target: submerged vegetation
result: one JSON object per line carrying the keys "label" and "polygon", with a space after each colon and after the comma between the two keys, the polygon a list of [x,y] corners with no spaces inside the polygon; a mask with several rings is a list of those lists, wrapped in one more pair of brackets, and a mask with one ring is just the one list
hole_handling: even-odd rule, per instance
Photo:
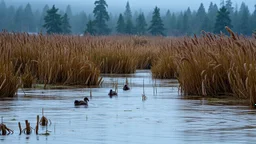
{"label": "submerged vegetation", "polygon": [[2,32],[0,35],[0,44],[1,51],[0,58],[1,62],[0,69],[0,97],[14,96],[19,87],[30,87],[34,84],[74,85],[81,85],[85,86],[101,84],[102,80],[99,73],[134,73],[136,69],[151,69],[153,78],[177,78],[180,84],[180,89],[183,95],[219,96],[223,95],[243,99],[247,99],[252,106],[256,101],[254,94],[256,91],[256,59],[255,55],[256,51],[256,41],[254,37],[249,37],[239,36],[235,34],[228,28],[226,28],[231,36],[227,36],[223,34],[215,35],[210,33],[202,32],[201,36],[175,38],[171,37],[106,36],[74,36],[52,35],[29,35],[25,33],[12,33]]}

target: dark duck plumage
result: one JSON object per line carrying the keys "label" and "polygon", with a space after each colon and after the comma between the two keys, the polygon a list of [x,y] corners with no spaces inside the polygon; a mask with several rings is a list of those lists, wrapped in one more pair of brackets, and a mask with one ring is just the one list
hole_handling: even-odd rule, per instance
{"label": "dark duck plumage", "polygon": [[75,106],[83,105],[88,106],[88,101],[90,100],[86,97],[85,96],[84,100],[75,100],[74,103]]}
{"label": "dark duck plumage", "polygon": [[130,90],[130,89],[126,83],[123,88],[124,91]]}
{"label": "dark duck plumage", "polygon": [[116,92],[111,89],[110,90],[108,94],[109,96],[113,96],[117,95],[117,92]]}

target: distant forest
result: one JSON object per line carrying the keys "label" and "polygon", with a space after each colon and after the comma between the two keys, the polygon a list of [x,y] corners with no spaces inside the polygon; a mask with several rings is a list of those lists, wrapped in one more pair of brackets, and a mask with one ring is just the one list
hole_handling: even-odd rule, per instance
{"label": "distant forest", "polygon": [[[209,6],[205,6],[201,3],[198,8],[198,10],[193,11],[188,7],[185,11],[173,12],[171,10],[165,11],[161,11],[161,8],[152,8],[152,12],[148,13],[144,13],[143,11],[133,11],[128,1],[122,13],[107,13],[109,18],[106,18],[106,26],[108,29],[108,35],[123,34],[131,34],[148,35],[153,34],[152,29],[157,22],[161,21],[163,27],[161,35],[172,36],[178,36],[200,34],[201,30],[209,32],[219,33],[215,31],[218,26],[217,16],[224,13],[226,18],[230,20],[229,25],[234,32],[245,35],[251,35],[256,28],[256,4],[254,11],[249,12],[248,6],[244,2],[239,6],[234,6],[231,0],[225,0],[222,4],[218,5],[212,2]],[[47,11],[51,10],[53,6],[46,5],[40,10],[32,11],[32,7],[29,3],[24,6],[15,7],[11,5],[7,7],[5,1],[2,0],[0,4],[0,29],[9,31],[10,32],[27,32],[36,33],[41,32],[46,33],[47,31],[45,18],[48,14]],[[90,13],[81,12],[76,14],[72,13],[72,8],[69,4],[65,10],[59,10],[56,6],[57,12],[63,18],[66,14],[66,19],[65,19],[70,26],[70,32],[67,34],[75,34],[80,35],[86,32],[90,33],[91,28],[95,23],[96,16],[94,12]],[[221,8],[225,7],[226,11]],[[160,18],[156,17],[160,14]],[[221,23],[221,18],[218,19]],[[107,3],[106,6],[105,4],[107,12]],[[99,0],[100,2],[105,0]]]}

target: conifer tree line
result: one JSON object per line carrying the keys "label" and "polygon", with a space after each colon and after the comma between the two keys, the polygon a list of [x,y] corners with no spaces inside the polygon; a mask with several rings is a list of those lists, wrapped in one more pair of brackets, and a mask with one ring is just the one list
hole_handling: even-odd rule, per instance
{"label": "conifer tree line", "polygon": [[92,12],[87,14],[83,10],[79,13],[74,14],[70,5],[67,6],[65,10],[59,10],[56,5],[50,6],[46,5],[40,10],[32,11],[32,7],[29,3],[24,6],[15,7],[13,6],[7,6],[4,0],[0,1],[0,29],[3,30],[18,32],[29,32],[36,33],[40,32],[52,34],[52,33],[63,34],[77,34],[106,35],[114,35],[118,34],[123,35],[153,35],[176,36],[199,34],[203,30],[208,32],[217,33],[221,32],[226,33],[224,27],[229,26],[234,31],[238,33],[238,34],[249,35],[256,32],[256,5],[254,6],[254,10],[250,12],[246,3],[242,2],[240,6],[234,3],[230,0],[225,0],[219,5],[212,2],[206,7],[201,3],[197,10],[192,11],[189,7],[184,11],[176,12],[172,12],[171,10],[163,11],[157,6],[153,8],[151,12],[147,13],[140,11],[133,10],[128,0],[124,8],[123,12],[117,13],[112,13],[108,12],[108,5],[106,0],[95,0],[94,4],[94,8]]}

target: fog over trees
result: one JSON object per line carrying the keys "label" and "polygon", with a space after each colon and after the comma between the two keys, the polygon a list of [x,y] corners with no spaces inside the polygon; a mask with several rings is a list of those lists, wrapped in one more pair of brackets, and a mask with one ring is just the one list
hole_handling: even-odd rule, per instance
{"label": "fog over trees", "polygon": [[[62,2],[62,6],[54,5],[58,11],[56,12],[62,19],[57,22],[61,22],[60,31],[55,33],[68,34],[79,34],[89,33],[97,35],[105,34],[125,34],[148,35],[156,35],[152,30],[157,31],[157,35],[176,36],[199,34],[203,30],[209,32],[219,33],[224,30],[223,25],[229,25],[237,34],[251,35],[256,28],[256,1],[253,8],[248,8],[248,3],[243,2],[239,5],[233,3],[232,0],[227,0],[216,3],[209,1],[209,5],[205,5],[204,3],[197,3],[197,8],[193,5],[188,3],[186,9],[180,9],[179,11],[169,8],[166,4],[163,8],[159,5],[149,0],[148,6],[155,5],[151,7],[147,7],[148,10],[138,9],[138,5],[133,0],[122,2],[124,6],[119,6],[118,11],[114,12],[110,10],[111,4],[115,5],[112,0],[98,0],[99,3],[105,2],[103,10],[101,5],[97,7],[96,0],[90,1],[90,5],[87,0],[88,6],[80,10],[73,8],[72,1],[60,1],[54,0],[59,4]],[[34,33],[41,32],[45,33],[50,29],[45,26],[47,22],[51,21],[51,18],[46,20],[47,15],[53,6],[53,3],[49,1],[49,4],[41,5],[33,5],[33,2],[29,3],[24,1],[19,1],[14,4],[15,0],[1,0],[0,5],[0,28],[12,32],[32,32]],[[152,27],[154,23],[159,24],[159,29]],[[156,18],[156,12],[159,13],[160,18]],[[63,3],[67,4],[64,7]],[[253,5],[250,2],[250,7]],[[161,20],[158,23],[157,20]]]}

